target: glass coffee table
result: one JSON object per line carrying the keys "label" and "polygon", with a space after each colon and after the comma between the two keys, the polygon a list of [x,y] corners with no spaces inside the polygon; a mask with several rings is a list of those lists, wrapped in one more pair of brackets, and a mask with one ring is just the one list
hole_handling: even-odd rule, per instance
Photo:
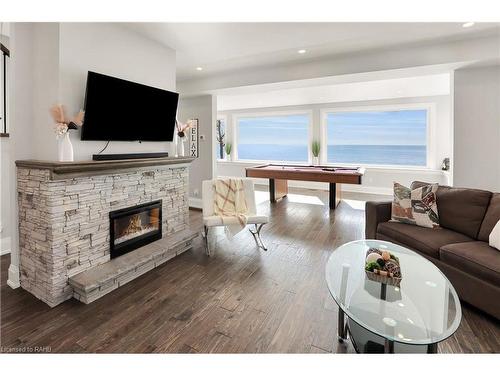
{"label": "glass coffee table", "polygon": [[[326,279],[330,293],[339,307],[338,322],[338,335],[341,342],[349,336],[357,352],[368,353],[436,353],[438,343],[446,339],[455,332],[461,322],[461,308],[458,296],[450,282],[436,266],[422,256],[411,250],[389,242],[376,240],[361,240],[347,243],[337,248],[330,257],[326,266]],[[365,270],[365,258],[368,248],[375,248],[388,251],[398,257],[401,269],[402,278],[399,286],[390,285],[368,279]]]}

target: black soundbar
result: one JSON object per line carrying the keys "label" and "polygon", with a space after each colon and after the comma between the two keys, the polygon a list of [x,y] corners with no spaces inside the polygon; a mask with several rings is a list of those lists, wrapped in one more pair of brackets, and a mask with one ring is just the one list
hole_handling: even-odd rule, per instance
{"label": "black soundbar", "polygon": [[159,152],[155,153],[139,153],[117,154],[93,154],[93,161],[119,160],[132,159],[155,158],[159,158],[168,157],[168,152]]}

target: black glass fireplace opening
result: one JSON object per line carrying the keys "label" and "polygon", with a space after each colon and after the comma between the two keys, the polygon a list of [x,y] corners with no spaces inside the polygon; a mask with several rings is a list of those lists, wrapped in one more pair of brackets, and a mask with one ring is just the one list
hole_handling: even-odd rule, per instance
{"label": "black glass fireplace opening", "polygon": [[162,238],[162,200],[113,211],[109,213],[110,221],[110,257],[114,258],[152,242]]}

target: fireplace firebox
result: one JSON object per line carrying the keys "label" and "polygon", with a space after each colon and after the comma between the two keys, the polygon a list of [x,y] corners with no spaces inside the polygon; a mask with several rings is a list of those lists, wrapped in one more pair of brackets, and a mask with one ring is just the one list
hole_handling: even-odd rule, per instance
{"label": "fireplace firebox", "polygon": [[110,257],[113,258],[122,255],[135,249],[162,238],[162,200],[113,211],[109,213],[110,223]]}

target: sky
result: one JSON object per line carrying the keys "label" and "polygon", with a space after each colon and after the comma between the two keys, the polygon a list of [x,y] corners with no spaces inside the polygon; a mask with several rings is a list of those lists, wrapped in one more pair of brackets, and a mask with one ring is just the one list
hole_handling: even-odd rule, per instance
{"label": "sky", "polygon": [[[328,144],[343,145],[426,145],[426,129],[427,115],[426,110],[404,110],[400,111],[343,112],[331,113],[327,116],[327,127]],[[308,115],[291,115],[278,117],[274,116],[254,118],[239,118],[239,144],[268,144],[303,145],[308,143]]]}
{"label": "sky", "polygon": [[239,118],[239,144],[275,144],[298,145],[308,144],[308,125],[309,117],[306,115],[291,115],[287,116],[282,116],[278,117],[274,116],[253,118]]}
{"label": "sky", "polygon": [[327,118],[328,128],[328,143],[339,145],[426,145],[426,134],[427,110],[405,110],[403,111],[350,112],[330,113]]}

